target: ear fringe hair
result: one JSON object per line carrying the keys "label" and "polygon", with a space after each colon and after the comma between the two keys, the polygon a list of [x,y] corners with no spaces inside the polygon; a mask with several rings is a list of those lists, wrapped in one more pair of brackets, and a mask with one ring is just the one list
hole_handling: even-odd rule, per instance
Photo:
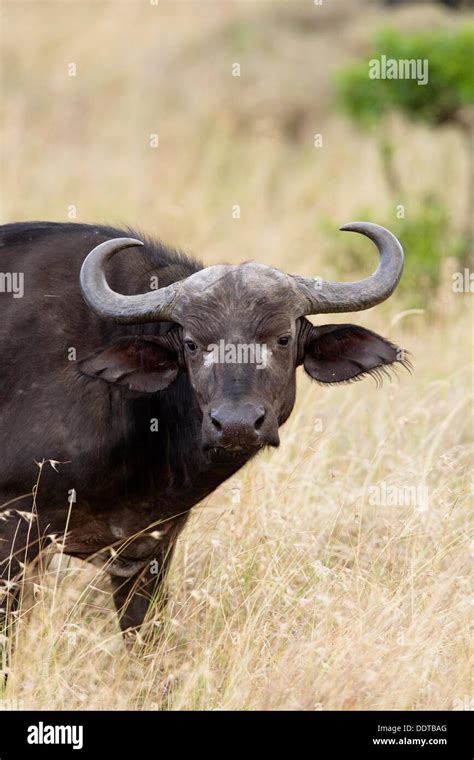
{"label": "ear fringe hair", "polygon": [[353,384],[369,377],[373,377],[377,389],[382,388],[384,379],[387,379],[391,383],[393,378],[399,378],[399,370],[401,366],[411,374],[413,373],[413,365],[410,358],[411,353],[404,351],[405,358],[391,363],[381,364],[371,369],[366,370],[354,377],[344,380],[333,382],[326,382],[315,380],[309,375],[310,378],[319,385],[324,386],[337,386]]}

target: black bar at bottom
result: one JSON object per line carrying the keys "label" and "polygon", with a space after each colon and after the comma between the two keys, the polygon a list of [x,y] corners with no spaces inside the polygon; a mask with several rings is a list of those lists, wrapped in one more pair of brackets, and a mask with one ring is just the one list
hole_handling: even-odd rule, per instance
{"label": "black bar at bottom", "polygon": [[94,757],[100,752],[106,752],[111,759],[137,757],[145,752],[157,757],[167,750],[182,752],[188,748],[194,752],[224,755],[230,753],[255,751],[260,748],[267,755],[270,750],[290,750],[291,755],[308,755],[326,757],[328,752],[350,757],[356,752],[369,757],[452,758],[461,760],[474,757],[472,735],[472,715],[468,712],[228,712],[221,711],[207,712],[33,712],[0,710],[0,760],[14,760],[25,757]]}

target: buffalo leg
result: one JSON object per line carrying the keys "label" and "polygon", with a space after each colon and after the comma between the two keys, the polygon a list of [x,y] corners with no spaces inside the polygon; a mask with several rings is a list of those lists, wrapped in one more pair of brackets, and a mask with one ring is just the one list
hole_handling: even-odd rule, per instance
{"label": "buffalo leg", "polygon": [[147,564],[145,568],[138,573],[128,578],[111,576],[114,601],[118,616],[121,629],[124,634],[133,630],[138,631],[145,619],[151,603],[155,604],[158,609],[163,609],[167,600],[164,584],[174,548],[170,548],[165,554]]}

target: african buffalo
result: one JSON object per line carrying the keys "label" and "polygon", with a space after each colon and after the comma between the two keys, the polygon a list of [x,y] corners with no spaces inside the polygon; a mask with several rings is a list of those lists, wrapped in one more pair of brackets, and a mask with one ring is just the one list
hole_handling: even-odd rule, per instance
{"label": "african buffalo", "polygon": [[358,282],[331,282],[289,274],[259,263],[205,266],[137,232],[83,224],[29,222],[4,225],[0,234],[1,309],[0,432],[0,586],[4,611],[12,611],[23,568],[48,548],[100,564],[109,572],[122,631],[142,624],[150,601],[161,587],[177,538],[192,508],[265,446],[279,446],[278,428],[287,420],[295,402],[295,370],[300,364],[311,378],[322,383],[340,383],[383,371],[386,365],[407,364],[402,351],[370,330],[348,324],[313,326],[305,315],[364,310],[390,297],[401,277],[404,254],[398,241],[386,228],[360,221],[341,228],[368,236],[377,246],[381,262],[373,275]]}

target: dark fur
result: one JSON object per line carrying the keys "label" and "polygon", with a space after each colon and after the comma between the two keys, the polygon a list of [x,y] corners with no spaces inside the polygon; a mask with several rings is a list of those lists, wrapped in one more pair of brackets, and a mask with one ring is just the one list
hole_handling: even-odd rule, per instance
{"label": "dark fur", "polygon": [[[1,318],[0,327],[0,594],[2,581],[20,579],[23,563],[34,559],[42,549],[64,539],[72,489],[76,491],[65,539],[65,553],[85,559],[95,558],[110,571],[123,630],[142,623],[149,600],[164,577],[178,535],[191,508],[249,460],[255,452],[243,451],[217,459],[201,446],[202,403],[207,387],[193,388],[183,357],[180,328],[166,323],[137,326],[118,325],[98,318],[84,303],[79,286],[79,269],[88,252],[103,240],[119,237],[141,238],[145,247],[121,252],[111,261],[108,279],[114,289],[127,294],[148,291],[151,272],[159,277],[160,287],[185,278],[202,268],[201,264],[133,230],[76,224],[29,222],[3,226],[0,232],[0,272],[25,272],[25,295],[22,300],[0,293]],[[294,403],[294,373],[300,363],[313,378],[326,382],[341,382],[404,360],[396,357],[396,347],[372,333],[346,324],[315,328],[305,319],[297,319],[295,344],[277,354],[274,375],[247,370],[223,368],[215,386],[233,403],[246,385],[268,383],[257,392],[277,400],[275,416],[279,425],[288,417]],[[232,325],[247,308],[254,314],[248,324],[275,329],[273,304],[244,293],[244,283],[235,288],[235,281],[209,306],[218,312],[211,324],[217,325],[223,308],[222,324]],[[127,366],[139,357],[141,377],[136,376],[136,387],[143,389],[143,374],[167,372],[167,381],[152,393],[134,391],[134,375]],[[206,300],[195,303],[196,320],[206,330]],[[161,570],[157,576],[150,573],[150,562],[156,559]],[[280,284],[283,316],[289,295]],[[150,419],[159,420],[159,433],[150,431]],[[31,492],[40,475],[35,504]],[[36,507],[32,523],[20,512],[29,513]],[[69,360],[70,348],[76,351],[76,360]],[[159,540],[150,532],[160,530]],[[40,471],[36,463],[46,460]]]}
{"label": "dark fur", "polygon": [[[199,413],[186,373],[181,373],[170,392],[134,396],[118,386],[93,380],[79,373],[76,361],[68,361],[68,348],[75,348],[78,361],[125,335],[165,333],[172,325],[119,326],[100,320],[85,305],[78,286],[80,266],[87,253],[99,242],[115,237],[130,236],[144,240],[146,246],[113,262],[109,280],[124,293],[146,291],[150,270],[159,274],[161,285],[186,276],[201,268],[200,264],[134,231],[82,225],[37,222],[6,225],[0,231],[0,271],[20,271],[25,273],[25,298],[17,299],[1,293],[0,452],[0,515],[0,578],[18,577],[22,561],[34,559],[41,547],[49,545],[51,533],[61,538],[65,529],[70,488],[77,491],[77,501],[73,506],[66,545],[67,554],[87,558],[109,546],[121,545],[108,523],[123,524],[129,537],[155,524],[167,534],[156,555],[155,543],[151,540],[148,555],[146,541],[130,541],[120,556],[120,563],[140,563],[145,569],[149,560],[168,556],[178,528],[183,525],[190,508],[236,470],[239,463],[232,462],[210,468],[209,458],[201,451]],[[34,506],[31,491],[38,478],[40,460],[60,461],[55,470],[49,463],[43,467],[36,499],[37,517],[31,526],[13,510],[30,512]],[[150,431],[150,417],[159,419],[159,434]]]}

